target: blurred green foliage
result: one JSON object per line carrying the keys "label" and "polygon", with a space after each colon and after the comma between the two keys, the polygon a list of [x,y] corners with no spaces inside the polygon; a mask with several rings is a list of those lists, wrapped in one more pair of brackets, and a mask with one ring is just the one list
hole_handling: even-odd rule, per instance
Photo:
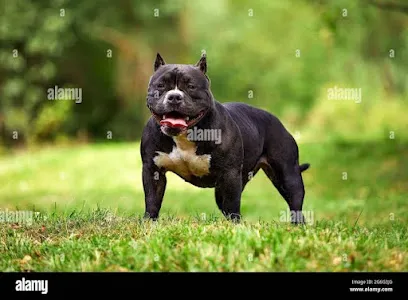
{"label": "blurred green foliage", "polygon": [[[376,7],[366,1],[344,0],[333,1],[223,0],[142,0],[92,1],[44,0],[40,1],[20,0],[0,1],[0,144],[7,147],[67,139],[106,140],[108,132],[112,132],[113,140],[134,140],[140,137],[142,127],[149,116],[145,104],[146,90],[156,52],[160,52],[168,63],[195,63],[204,49],[208,56],[208,73],[211,79],[213,95],[220,101],[241,101],[266,109],[282,118],[291,131],[299,131],[309,140],[335,139],[388,138],[391,130],[399,137],[406,135],[408,87],[408,14]],[[83,100],[79,105],[73,101],[48,101],[47,90],[56,86],[81,88]],[[362,102],[328,100],[327,90],[336,86],[362,89]]]}

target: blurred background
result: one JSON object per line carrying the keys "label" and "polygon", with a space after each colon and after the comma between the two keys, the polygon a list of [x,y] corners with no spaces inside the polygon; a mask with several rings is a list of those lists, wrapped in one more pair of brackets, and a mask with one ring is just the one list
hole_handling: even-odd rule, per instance
{"label": "blurred background", "polygon": [[[407,195],[408,86],[408,10],[406,1],[320,0],[256,0],[99,0],[70,1],[66,0],[0,0],[0,183],[0,203],[27,205],[42,203],[70,203],[68,198],[77,203],[93,197],[95,201],[107,198],[124,206],[137,202],[138,209],[143,207],[138,141],[149,114],[145,104],[147,86],[157,51],[169,63],[195,63],[206,50],[213,95],[220,102],[234,101],[245,102],[276,114],[295,136],[301,146],[301,161],[313,164],[306,178],[311,197],[343,199],[346,194],[350,199],[387,196],[392,191],[397,195]],[[51,101],[47,99],[47,89],[56,87],[82,89],[82,104],[71,101]],[[329,90],[335,88],[355,88],[361,91],[361,101],[329,98]],[[335,211],[339,208],[334,204],[325,208]],[[52,146],[62,150],[45,152]],[[210,197],[212,192],[196,191]],[[266,183],[260,179],[259,187]],[[184,190],[192,188],[182,184]]]}

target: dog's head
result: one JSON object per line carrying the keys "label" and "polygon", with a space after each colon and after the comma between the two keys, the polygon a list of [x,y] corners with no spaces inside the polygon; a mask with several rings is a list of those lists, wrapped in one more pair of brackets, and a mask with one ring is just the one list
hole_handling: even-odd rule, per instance
{"label": "dog's head", "polygon": [[206,56],[205,53],[195,65],[179,64],[167,64],[158,53],[154,65],[154,72],[150,79],[147,96],[147,105],[158,124],[160,124],[162,132],[170,136],[175,136],[183,132],[197,124],[212,109],[214,102],[210,89],[210,81],[206,74],[207,68]]}

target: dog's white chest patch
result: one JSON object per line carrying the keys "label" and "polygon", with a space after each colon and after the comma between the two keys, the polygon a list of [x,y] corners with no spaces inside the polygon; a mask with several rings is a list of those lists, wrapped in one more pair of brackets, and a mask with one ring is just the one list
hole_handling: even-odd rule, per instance
{"label": "dog's white chest patch", "polygon": [[158,155],[153,158],[154,162],[159,168],[163,168],[168,171],[172,171],[185,179],[190,179],[192,176],[201,177],[210,173],[210,167],[211,155],[206,154],[204,155],[197,155],[196,153],[197,147],[194,142],[188,140],[185,135],[181,135],[173,138],[176,144],[171,153],[168,153],[157,151]]}

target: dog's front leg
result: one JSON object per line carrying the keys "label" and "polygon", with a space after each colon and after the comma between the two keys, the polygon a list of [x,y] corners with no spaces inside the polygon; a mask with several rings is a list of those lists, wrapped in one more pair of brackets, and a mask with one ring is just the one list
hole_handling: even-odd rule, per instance
{"label": "dog's front leg", "polygon": [[143,184],[145,196],[145,212],[144,217],[149,218],[155,220],[158,218],[162,203],[163,197],[165,192],[166,186],[167,181],[164,173],[160,172],[156,165],[144,163],[142,175],[143,179]]}
{"label": "dog's front leg", "polygon": [[224,172],[219,178],[217,183],[215,192],[218,198],[216,202],[222,204],[219,205],[222,212],[227,219],[235,221],[240,221],[241,217],[240,210],[241,203],[242,183],[242,178],[241,170],[237,168]]}

